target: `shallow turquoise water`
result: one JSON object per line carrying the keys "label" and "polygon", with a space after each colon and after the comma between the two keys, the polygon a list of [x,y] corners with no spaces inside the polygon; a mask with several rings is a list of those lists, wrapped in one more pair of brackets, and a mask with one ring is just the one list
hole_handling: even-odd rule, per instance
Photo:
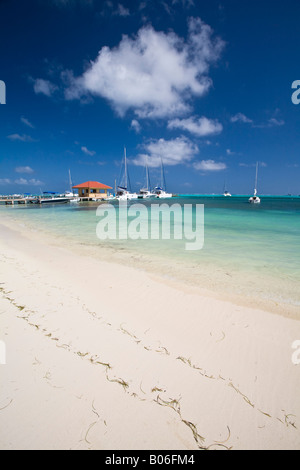
{"label": "shallow turquoise water", "polygon": [[[53,233],[60,237],[96,247],[103,246],[118,248],[131,252],[157,256],[165,260],[203,268],[207,266],[240,273],[240,277],[251,275],[253,280],[257,275],[261,280],[265,277],[276,280],[276,287],[282,282],[295,284],[300,281],[300,198],[262,198],[262,204],[258,206],[250,205],[245,197],[222,198],[218,197],[183,197],[154,203],[181,204],[204,204],[205,218],[205,241],[203,249],[199,251],[185,251],[186,240],[110,240],[102,241],[97,238],[96,227],[100,219],[96,214],[97,204],[80,204],[42,207],[33,205],[9,207],[0,206],[0,215],[11,217],[20,223],[27,223],[45,231]],[[298,300],[294,287],[291,294],[288,288],[280,297],[294,297],[293,303],[297,304]],[[152,202],[145,203],[149,212]],[[195,212],[192,221],[195,223]]]}

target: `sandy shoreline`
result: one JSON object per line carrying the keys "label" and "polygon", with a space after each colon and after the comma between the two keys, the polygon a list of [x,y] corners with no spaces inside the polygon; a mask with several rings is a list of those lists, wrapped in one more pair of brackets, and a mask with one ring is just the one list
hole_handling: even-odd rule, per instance
{"label": "sandy shoreline", "polygon": [[[263,310],[293,319],[300,320],[300,314],[299,279],[296,272],[292,275],[283,273],[279,266],[269,272],[261,271],[257,266],[255,270],[249,266],[251,262],[251,256],[246,259],[243,267],[234,263],[229,263],[223,259],[209,258],[209,260],[200,258],[190,258],[182,255],[183,247],[178,247],[181,256],[170,256],[159,246],[157,250],[150,250],[148,245],[128,241],[115,243],[107,241],[102,243],[97,239],[95,231],[96,222],[91,229],[93,236],[89,232],[89,237],[81,236],[79,230],[66,230],[61,220],[59,224],[50,224],[42,218],[21,217],[22,211],[1,211],[1,223],[14,231],[16,230],[38,244],[41,240],[48,245],[68,248],[76,256],[87,256],[98,260],[134,268],[157,278],[170,285],[189,293],[194,292],[203,296],[230,302],[240,306]],[[31,214],[26,209],[25,214]],[[234,261],[234,249],[232,257]]]}
{"label": "sandy shoreline", "polygon": [[292,364],[292,343],[300,337],[300,321],[204,295],[196,289],[189,290],[177,284],[134,268],[77,254],[64,248],[51,245],[35,234],[34,241],[22,233],[0,225],[0,265],[1,275],[0,310],[1,332],[0,339],[7,345],[7,365],[0,367],[1,384],[0,395],[0,449],[191,449],[208,448],[259,449],[300,449],[300,367]]}

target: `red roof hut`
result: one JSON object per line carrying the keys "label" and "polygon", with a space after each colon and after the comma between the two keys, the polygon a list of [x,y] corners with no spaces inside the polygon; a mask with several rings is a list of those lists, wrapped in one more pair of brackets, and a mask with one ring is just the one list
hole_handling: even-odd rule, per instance
{"label": "red roof hut", "polygon": [[80,197],[87,199],[106,199],[108,196],[108,190],[114,189],[111,187],[98,182],[96,182],[90,181],[73,187],[73,189],[78,189],[79,194],[79,198]]}

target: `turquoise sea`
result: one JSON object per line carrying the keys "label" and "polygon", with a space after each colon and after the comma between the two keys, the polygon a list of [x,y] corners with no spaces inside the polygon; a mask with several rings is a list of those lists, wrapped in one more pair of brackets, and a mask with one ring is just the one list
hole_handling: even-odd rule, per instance
{"label": "turquoise sea", "polygon": [[[226,198],[214,196],[184,196],[168,200],[137,201],[145,204],[149,213],[152,204],[173,204],[188,205],[204,204],[205,223],[204,228],[205,240],[203,249],[198,251],[185,251],[186,240],[98,240],[95,230],[100,219],[96,214],[98,203],[87,203],[50,206],[39,206],[33,205],[8,207],[0,205],[0,217],[12,219],[16,224],[29,226],[33,229],[41,231],[45,235],[54,234],[56,239],[67,245],[85,247],[96,256],[103,258],[110,252],[115,260],[120,261],[119,256],[122,252],[123,262],[130,263],[161,273],[166,276],[180,278],[191,284],[228,293],[279,303],[287,307],[300,308],[300,197],[262,197],[262,205],[249,205],[247,196]],[[194,210],[192,221],[196,223]]]}

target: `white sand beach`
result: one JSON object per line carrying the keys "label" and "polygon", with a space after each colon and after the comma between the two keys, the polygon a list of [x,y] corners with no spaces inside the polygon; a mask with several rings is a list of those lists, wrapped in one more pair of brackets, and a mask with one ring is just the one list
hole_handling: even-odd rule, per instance
{"label": "white sand beach", "polygon": [[300,337],[300,317],[287,318],[284,311],[280,315],[257,308],[249,307],[228,298],[223,299],[211,292],[209,296],[195,286],[188,288],[185,284],[126,265],[100,260],[64,247],[56,240],[47,239],[37,232],[30,232],[24,227],[12,227],[0,221],[0,340],[6,343],[7,365],[0,365],[0,449],[119,449],[195,450],[204,448],[215,449],[300,449],[300,367],[292,363],[292,343]]}

